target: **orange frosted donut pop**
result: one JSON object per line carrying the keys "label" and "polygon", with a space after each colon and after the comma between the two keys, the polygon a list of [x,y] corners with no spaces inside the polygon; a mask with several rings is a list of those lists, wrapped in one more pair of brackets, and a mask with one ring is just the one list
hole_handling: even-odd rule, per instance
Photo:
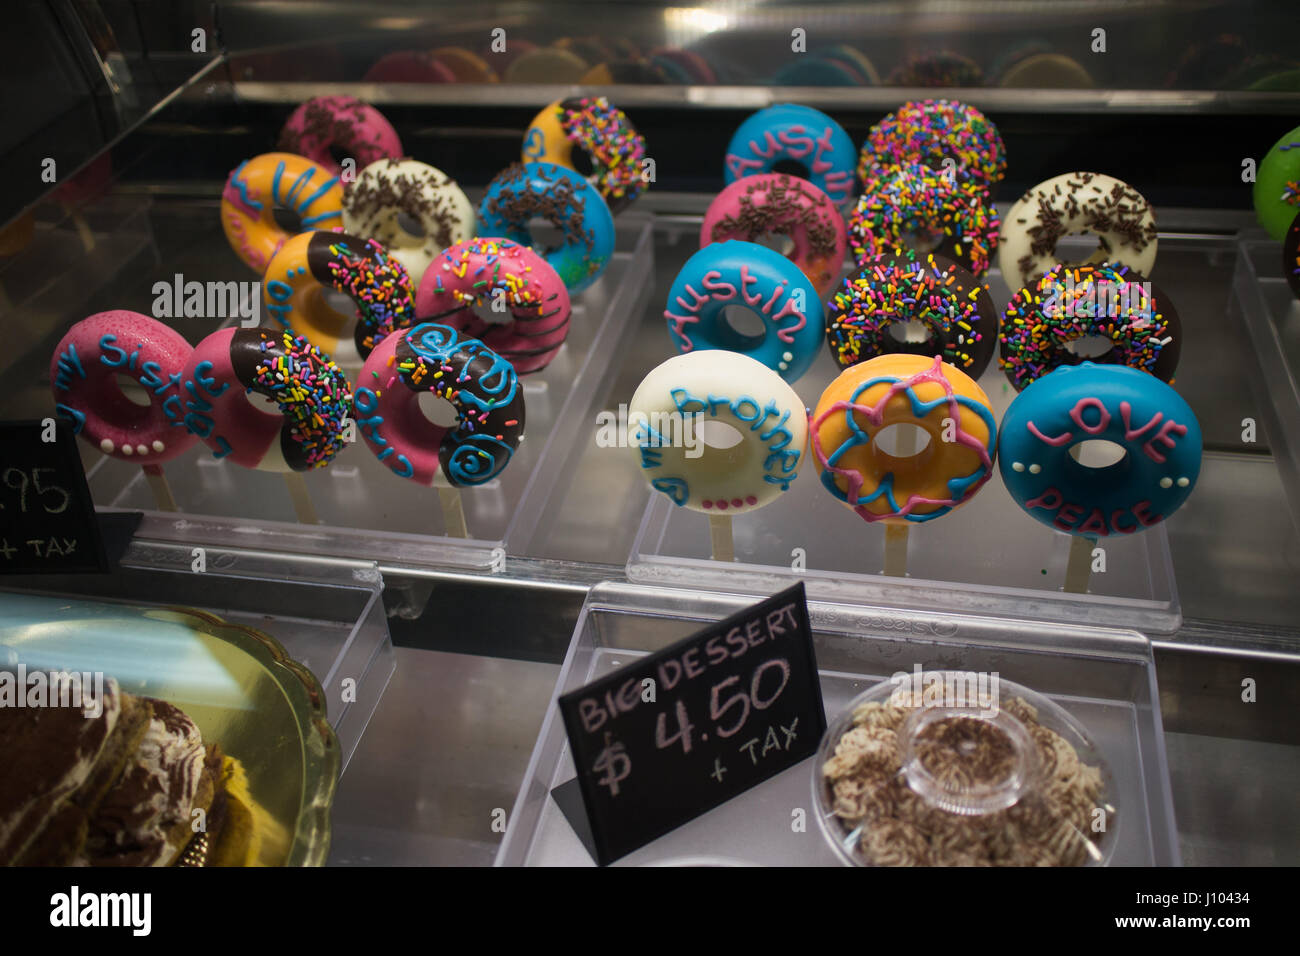
{"label": "orange frosted donut pop", "polygon": [[[812,454],[823,486],[867,521],[922,522],[942,516],[969,500],[991,476],[997,429],[988,397],[973,379],[941,358],[889,353],[845,369],[823,393],[811,418]],[[874,440],[881,431],[898,424],[918,426],[928,434],[929,442],[914,456],[902,457],[890,454]]]}

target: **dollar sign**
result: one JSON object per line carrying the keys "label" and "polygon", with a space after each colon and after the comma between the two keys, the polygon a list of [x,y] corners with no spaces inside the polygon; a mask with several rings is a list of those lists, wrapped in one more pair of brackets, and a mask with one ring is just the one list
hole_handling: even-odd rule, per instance
{"label": "dollar sign", "polygon": [[598,755],[593,765],[593,771],[605,774],[598,781],[599,785],[609,787],[611,796],[617,796],[619,792],[619,782],[630,774],[631,761],[625,752],[625,746],[620,743],[611,743],[611,736],[608,732],[605,736],[606,746]]}

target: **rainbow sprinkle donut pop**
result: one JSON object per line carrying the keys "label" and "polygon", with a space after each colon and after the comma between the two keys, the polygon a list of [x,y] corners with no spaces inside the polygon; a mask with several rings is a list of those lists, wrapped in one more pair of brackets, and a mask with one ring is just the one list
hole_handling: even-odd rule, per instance
{"label": "rainbow sprinkle donut pop", "polygon": [[[1026,513],[1047,526],[1076,536],[1066,576],[1066,591],[1085,591],[1092,545],[1100,537],[1135,534],[1164,520],[1185,502],[1199,476],[1202,448],[1201,428],[1191,408],[1175,390],[1152,375],[1127,366],[1088,363],[1061,367],[1030,384],[1012,403],[1003,419],[998,445],[1001,476],[1012,497]],[[1099,469],[1086,466],[1072,456],[1069,449],[1085,440],[1116,443],[1124,452],[1122,459]]]}
{"label": "rainbow sprinkle donut pop", "polygon": [[873,166],[919,163],[941,172],[950,165],[956,178],[972,180],[990,190],[1004,178],[1007,165],[1006,149],[997,127],[975,108],[954,100],[908,101],[872,127],[859,155],[858,176],[864,183],[870,178]]}

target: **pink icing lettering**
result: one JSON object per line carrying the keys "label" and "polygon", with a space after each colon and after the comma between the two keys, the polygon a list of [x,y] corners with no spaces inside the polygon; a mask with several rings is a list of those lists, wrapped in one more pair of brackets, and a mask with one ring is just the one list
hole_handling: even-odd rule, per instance
{"label": "pink icing lettering", "polygon": [[[1110,422],[1111,417],[1099,398],[1093,397],[1086,397],[1079,400],[1071,410],[1070,415],[1077,425],[1089,434],[1097,434],[1104,430]],[[1083,411],[1090,407],[1097,408],[1101,416],[1097,424],[1091,426],[1086,423],[1083,416]]]}
{"label": "pink icing lettering", "polygon": [[1052,524],[1061,530],[1070,531],[1081,516],[1083,512],[1083,508],[1076,504],[1070,503],[1062,506]]}
{"label": "pink icing lettering", "polygon": [[788,131],[782,130],[779,134],[779,139],[787,148],[786,153],[793,158],[800,158],[813,151],[814,142],[810,136],[804,135],[806,129],[801,124],[791,125]]}
{"label": "pink icing lettering", "polygon": [[685,331],[686,326],[699,321],[698,316],[680,316],[666,310],[664,316],[673,323],[673,331],[681,340],[680,351],[687,352],[693,350],[693,343]]}
{"label": "pink icing lettering", "polygon": [[1138,429],[1133,429],[1131,421],[1132,410],[1129,402],[1124,401],[1120,403],[1121,418],[1125,428],[1125,439],[1131,440],[1140,436],[1159,422],[1163,417],[1163,412],[1157,412],[1145,425]]}
{"label": "pink icing lettering", "polygon": [[1031,420],[1027,422],[1027,430],[1034,436],[1048,445],[1054,447],[1058,447],[1064,445],[1069,442],[1072,436],[1071,432],[1066,432],[1054,437],[1049,437],[1043,434]]}
{"label": "pink icing lettering", "polygon": [[737,179],[744,178],[747,174],[747,170],[754,169],[762,169],[763,163],[759,161],[745,158],[732,154],[728,154],[726,158],[726,164],[733,177]]}
{"label": "pink icing lettering", "polygon": [[1166,462],[1166,457],[1154,448],[1155,442],[1159,441],[1169,448],[1175,447],[1175,440],[1169,436],[1171,432],[1179,436],[1186,435],[1187,427],[1176,423],[1171,419],[1167,419],[1158,432],[1142,446],[1143,450],[1150,458],[1158,463]]}
{"label": "pink icing lettering", "polygon": [[1088,518],[1076,529],[1078,534],[1089,534],[1108,535],[1109,531],[1106,524],[1104,513],[1099,508],[1094,508]]}
{"label": "pink icing lettering", "polygon": [[822,159],[822,153],[832,150],[831,140],[833,131],[828,125],[821,137],[817,138],[818,151],[813,161],[812,168],[812,173],[823,173],[829,171],[834,166],[831,162]]}
{"label": "pink icing lettering", "polygon": [[786,328],[778,329],[778,339],[787,344],[792,344],[794,335],[806,326],[806,317],[793,306],[793,299],[787,299],[774,318],[774,322],[778,323],[787,316],[795,316],[798,320],[796,324]]}
{"label": "pink icing lettering", "polygon": [[709,297],[696,292],[688,282],[685,286],[685,291],[692,298],[693,302],[688,304],[681,296],[677,296],[675,300],[679,306],[688,312],[693,313],[698,312],[701,305],[708,301]]}
{"label": "pink icing lettering", "polygon": [[836,171],[826,175],[824,179],[824,191],[836,201],[841,201],[851,193],[852,187],[852,182],[848,172]]}
{"label": "pink icing lettering", "polygon": [[763,306],[761,311],[766,315],[770,314],[770,311],[772,306],[785,290],[784,285],[778,285],[769,299]]}
{"label": "pink icing lettering", "polygon": [[1120,524],[1120,517],[1128,513],[1123,509],[1118,509],[1113,512],[1110,519],[1111,525],[1114,530],[1124,534],[1130,534],[1134,533],[1138,530],[1138,526],[1135,522],[1132,527],[1125,527]]}
{"label": "pink icing lettering", "polygon": [[1158,523],[1162,520],[1162,516],[1155,514],[1151,514],[1147,511],[1151,506],[1150,501],[1140,501],[1131,508],[1134,515],[1141,524],[1148,527]]}
{"label": "pink icing lettering", "polygon": [[719,271],[713,270],[705,273],[702,279],[702,284],[706,290],[713,292],[713,298],[719,300],[730,299],[736,296],[736,286],[722,280],[722,275]]}
{"label": "pink icing lettering", "polygon": [[1063,498],[1059,490],[1049,487],[1041,495],[1026,502],[1024,506],[1026,510],[1034,508],[1044,508],[1048,510],[1055,510],[1061,506],[1063,502]]}
{"label": "pink icing lettering", "polygon": [[757,294],[750,296],[746,290],[751,283],[756,284],[758,280],[749,274],[748,269],[746,265],[742,265],[740,269],[741,287],[741,295],[747,305],[754,305],[762,300],[761,294]]}
{"label": "pink icing lettering", "polygon": [[751,140],[749,143],[750,150],[755,154],[769,159],[780,151],[780,145],[771,130],[764,131],[763,137],[764,139],[764,147],[760,147],[757,141]]}

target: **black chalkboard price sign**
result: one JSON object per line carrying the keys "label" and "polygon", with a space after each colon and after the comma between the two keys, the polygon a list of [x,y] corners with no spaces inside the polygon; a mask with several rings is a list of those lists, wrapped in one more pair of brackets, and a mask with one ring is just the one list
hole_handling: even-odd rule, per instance
{"label": "black chalkboard price sign", "polygon": [[577,780],[590,829],[591,848],[599,864],[607,864],[814,754],[826,725],[804,589],[801,583],[652,655],[645,656],[562,698],[559,703],[578,773]]}
{"label": "black chalkboard price sign", "polygon": [[73,432],[67,424],[52,418],[45,421],[0,422],[0,574],[63,573],[107,570],[107,563],[96,515]]}

